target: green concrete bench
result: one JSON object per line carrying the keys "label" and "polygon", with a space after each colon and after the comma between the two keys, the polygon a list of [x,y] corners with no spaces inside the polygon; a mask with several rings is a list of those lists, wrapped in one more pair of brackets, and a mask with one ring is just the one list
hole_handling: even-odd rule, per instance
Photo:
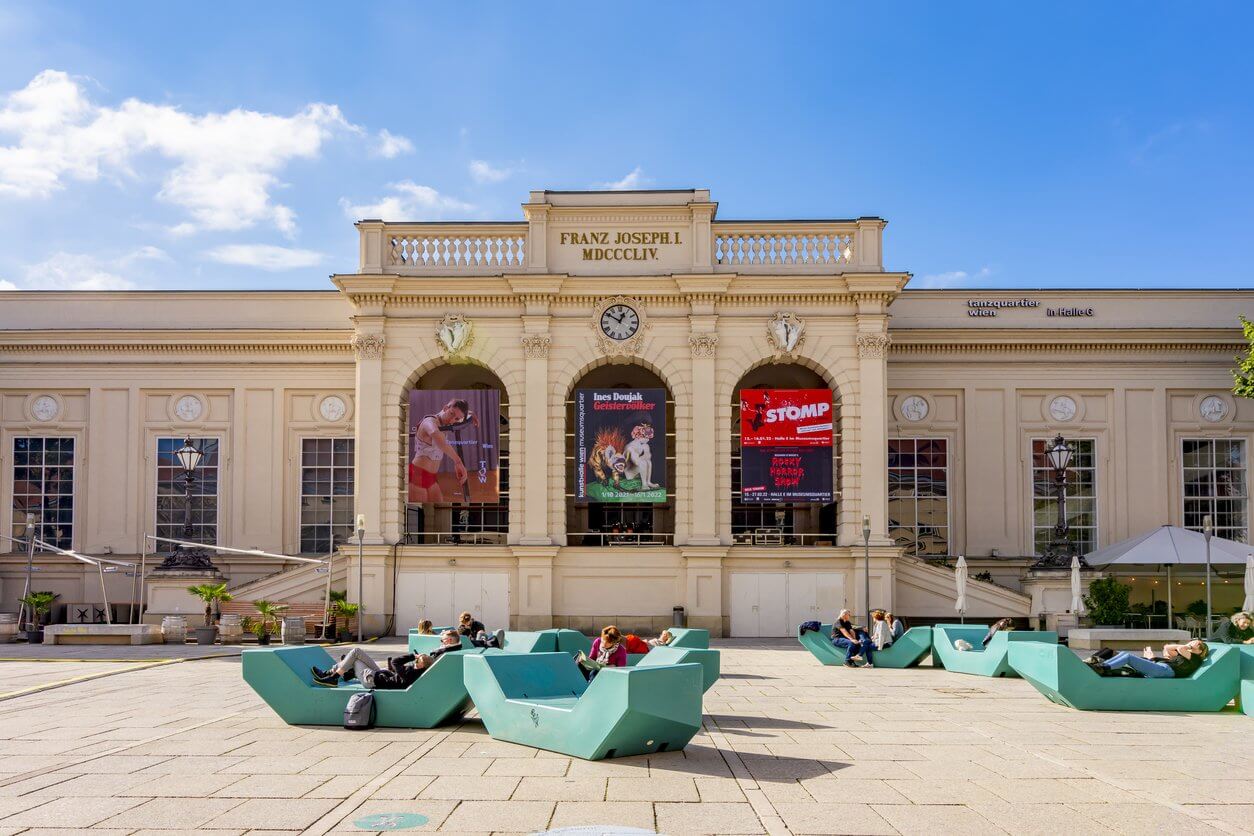
{"label": "green concrete bench", "polygon": [[504,635],[503,649],[517,653],[557,652],[557,630],[544,630],[542,631],[506,631]]}
{"label": "green concrete bench", "polygon": [[1159,679],[1132,677],[1103,677],[1089,667],[1069,648],[1045,643],[1015,642],[1009,648],[1009,662],[1019,674],[1052,702],[1081,710],[1199,712],[1222,710],[1237,692],[1240,664],[1239,653],[1227,646],[1213,645],[1207,659],[1191,677],[1184,679]]}
{"label": "green concrete bench", "polygon": [[1240,654],[1239,667],[1240,680],[1237,701],[1238,706],[1246,716],[1254,717],[1254,645],[1246,645],[1231,645],[1232,649]]}
{"label": "green concrete bench", "polygon": [[648,654],[629,654],[628,666],[638,668],[692,663],[701,664],[703,671],[703,691],[708,691],[720,677],[720,653],[716,650],[686,647],[665,646],[652,648]]}
{"label": "green concrete bench", "polygon": [[591,683],[587,683],[568,652],[519,654],[501,653],[467,656],[464,671],[465,685],[491,737],[590,760],[683,749],[700,728],[702,708],[702,666],[697,664],[666,665],[602,669]]}
{"label": "green concrete bench", "polygon": [[[341,726],[343,722],[343,711],[351,695],[364,689],[356,682],[329,688],[314,684],[310,669],[312,665],[324,670],[334,665],[336,660],[321,646],[296,646],[272,649],[245,649],[242,655],[242,671],[245,682],[288,724]],[[406,690],[375,690],[376,726],[394,728],[433,728],[461,717],[471,704],[463,679],[463,659],[483,652],[475,650],[442,654],[428,671]]]}
{"label": "green concrete bench", "polygon": [[[441,633],[451,628],[433,628],[433,634],[419,634],[416,628],[411,628],[408,633],[408,639],[407,643],[409,652],[414,654],[421,653],[429,653],[441,646]],[[475,649],[469,637],[462,635],[460,639],[463,649]]]}
{"label": "green concrete bench", "polygon": [[557,651],[571,654],[575,654],[581,651],[587,654],[591,653],[592,640],[579,631],[564,628],[551,631],[556,635]]}
{"label": "green concrete bench", "polygon": [[700,649],[709,649],[709,630],[700,628],[691,628],[673,627],[667,629],[672,637],[672,641],[666,646]]}
{"label": "green concrete bench", "polygon": [[[1058,637],[1055,631],[1012,631],[1002,630],[995,634],[987,647],[981,645],[990,625],[974,625],[945,624],[933,626],[933,657],[945,668],[954,672],[991,677],[1017,677],[1008,659],[1008,650],[1011,646],[1026,643],[1057,645]],[[953,646],[957,639],[964,639],[973,646],[971,650],[959,651]]]}
{"label": "green concrete bench", "polygon": [[[928,627],[914,627],[909,629],[887,649],[874,651],[874,666],[889,668],[904,668],[916,666],[932,652],[932,629]],[[808,631],[798,637],[799,642],[825,666],[842,665],[845,657],[844,650],[831,644],[832,624],[821,624],[821,632]]]}

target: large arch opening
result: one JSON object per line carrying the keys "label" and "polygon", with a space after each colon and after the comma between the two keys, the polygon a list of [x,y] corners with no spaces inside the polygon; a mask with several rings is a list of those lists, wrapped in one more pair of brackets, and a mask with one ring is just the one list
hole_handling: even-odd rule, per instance
{"label": "large arch opening", "polygon": [[402,452],[405,462],[400,488],[405,512],[403,537],[406,544],[502,544],[507,542],[509,527],[510,467],[507,392],[497,375],[482,366],[466,364],[436,366],[419,377],[402,400]]}
{"label": "large arch opening", "polygon": [[565,433],[567,545],[578,546],[620,546],[672,544],[674,539],[675,505],[675,462],[674,403],[667,383],[654,372],[638,364],[608,364],[590,370],[576,381],[567,398]]}
{"label": "large arch opening", "polygon": [[[733,543],[749,545],[793,546],[836,545],[840,478],[840,413],[838,392],[816,371],[795,363],[769,363],[750,370],[738,381],[732,393],[731,428],[731,528]],[[812,418],[801,421],[801,441],[815,444],[822,432],[810,432],[830,422],[830,448],[781,446],[775,447],[752,446],[742,435],[742,403],[750,400],[754,416],[745,415],[751,425],[756,422],[760,429],[770,417],[770,397],[765,393],[783,390],[826,390],[826,399],[807,398],[807,406],[814,407]],[[745,390],[760,390],[752,398],[741,397]],[[828,453],[831,457],[829,470],[824,459]],[[830,409],[824,415],[823,400]]]}

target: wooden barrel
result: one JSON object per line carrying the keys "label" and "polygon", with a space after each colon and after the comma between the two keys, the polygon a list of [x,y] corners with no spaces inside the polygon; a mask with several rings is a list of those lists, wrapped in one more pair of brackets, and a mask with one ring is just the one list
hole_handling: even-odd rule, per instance
{"label": "wooden barrel", "polygon": [[306,631],[304,618],[300,616],[287,616],[282,619],[282,641],[284,645],[295,644],[304,644],[306,639]]}
{"label": "wooden barrel", "polygon": [[238,644],[242,642],[243,632],[242,616],[238,614],[224,614],[220,616],[219,627],[219,635],[223,644]]}
{"label": "wooden barrel", "polygon": [[186,640],[187,628],[185,616],[172,615],[163,617],[162,624],[162,631],[165,643],[183,644]]}
{"label": "wooden barrel", "polygon": [[18,630],[18,617],[16,613],[0,613],[0,644],[13,642],[16,638]]}

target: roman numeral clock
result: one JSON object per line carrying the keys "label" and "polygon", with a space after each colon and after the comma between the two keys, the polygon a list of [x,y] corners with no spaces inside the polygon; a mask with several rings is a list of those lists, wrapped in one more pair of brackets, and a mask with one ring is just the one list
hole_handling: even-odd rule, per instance
{"label": "roman numeral clock", "polygon": [[637,354],[648,325],[641,301],[623,296],[617,296],[600,300],[595,309],[592,324],[597,340],[598,347],[602,354],[613,357]]}

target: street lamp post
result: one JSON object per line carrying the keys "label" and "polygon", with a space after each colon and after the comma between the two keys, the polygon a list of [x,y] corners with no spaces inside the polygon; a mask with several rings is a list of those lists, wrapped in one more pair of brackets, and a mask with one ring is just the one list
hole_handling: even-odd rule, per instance
{"label": "street lamp post", "polygon": [[[184,439],[183,446],[174,453],[183,471],[184,488],[183,541],[190,541],[193,535],[192,512],[192,492],[196,477],[196,471],[204,456],[203,451],[192,444],[189,437]],[[215,570],[208,550],[194,546],[179,545],[166,556],[158,570]]]}
{"label": "street lamp post", "polygon": [[869,632],[872,625],[871,613],[870,586],[869,542],[871,531],[870,519],[869,515],[864,515],[862,525],[862,531],[864,542],[864,590],[866,610],[866,625]]}
{"label": "street lamp post", "polygon": [[[1052,539],[1043,555],[1034,563],[1032,568],[1066,568],[1070,566],[1073,549],[1068,537],[1069,527],[1066,511],[1066,484],[1069,465],[1075,452],[1072,447],[1059,433],[1046,451],[1046,457],[1053,474],[1057,507],[1057,516]],[[1082,566],[1088,566],[1081,554],[1080,561]]]}
{"label": "street lamp post", "polygon": [[357,640],[359,645],[363,640],[364,588],[363,584],[364,578],[363,566],[364,562],[364,539],[366,523],[366,518],[364,514],[357,514],[356,531],[358,542],[358,611]]}
{"label": "street lamp post", "polygon": [[1211,563],[1211,540],[1213,535],[1212,518],[1209,514],[1203,517],[1203,534],[1205,542],[1206,570],[1205,586],[1206,594],[1206,618],[1205,635],[1209,638],[1212,628]]}
{"label": "street lamp post", "polygon": [[[23,599],[30,595],[32,583],[33,565],[33,559],[35,547],[35,514],[27,512],[26,517],[25,532],[27,551],[27,562],[25,584]],[[26,612],[27,608],[24,602],[19,613],[24,617],[19,619],[19,629],[25,629],[23,618],[30,619],[32,612]]]}

